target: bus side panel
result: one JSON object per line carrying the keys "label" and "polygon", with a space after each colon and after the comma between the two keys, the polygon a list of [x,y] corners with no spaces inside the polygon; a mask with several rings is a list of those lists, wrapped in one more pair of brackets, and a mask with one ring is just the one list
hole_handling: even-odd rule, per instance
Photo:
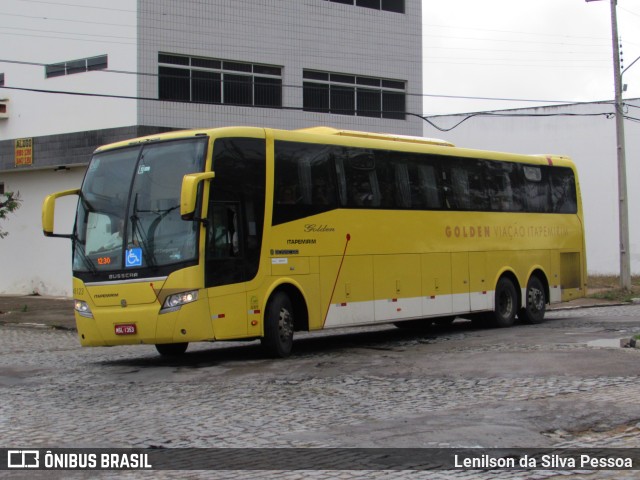
{"label": "bus side panel", "polygon": [[214,334],[216,340],[222,340],[247,337],[248,331],[248,312],[246,286],[244,283],[240,283],[221,287],[216,287],[209,289],[209,306],[211,322]]}
{"label": "bus side panel", "polygon": [[470,252],[469,256],[470,298],[470,311],[479,311],[488,310],[493,308],[493,288],[487,280],[486,258],[487,254],[484,252]]}
{"label": "bus side panel", "polygon": [[452,308],[454,313],[466,313],[470,311],[469,278],[469,252],[455,252],[451,254],[452,278]]}
{"label": "bus side panel", "polygon": [[569,301],[583,296],[584,294],[582,288],[582,275],[583,269],[581,253],[577,251],[571,252],[566,252],[562,251],[560,255],[561,289],[562,287],[562,301]]}
{"label": "bus side panel", "polygon": [[429,316],[448,315],[452,313],[451,259],[451,254],[447,253],[432,253],[421,255],[422,278],[423,312],[424,316]]}
{"label": "bus side panel", "polygon": [[341,326],[371,324],[374,318],[373,285],[373,261],[370,255],[345,257],[340,269],[341,257],[337,256],[326,257],[320,258],[321,298],[321,305],[328,305],[328,312],[324,327],[336,327]]}
{"label": "bus side panel", "polygon": [[374,255],[374,275],[375,321],[385,321],[420,317],[423,315],[422,308],[421,293],[422,289],[421,282],[420,259],[419,255],[404,254],[406,255]]}
{"label": "bus side panel", "polygon": [[550,297],[550,303],[558,303],[562,301],[562,291],[560,281],[560,253],[557,251],[552,251],[550,254],[550,264],[551,266],[549,271],[550,273],[549,283]]}

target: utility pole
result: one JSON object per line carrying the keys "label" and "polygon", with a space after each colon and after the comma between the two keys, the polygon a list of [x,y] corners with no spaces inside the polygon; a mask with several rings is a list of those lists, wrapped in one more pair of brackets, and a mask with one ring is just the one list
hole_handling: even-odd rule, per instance
{"label": "utility pole", "polygon": [[[630,251],[628,212],[628,205],[626,171],[625,137],[624,130],[624,118],[622,94],[622,74],[620,64],[619,44],[616,8],[617,0],[610,0],[611,10],[611,22],[613,53],[613,64],[615,95],[615,108],[617,155],[619,210],[620,273],[620,287],[624,289],[631,289]],[[598,0],[584,0],[588,2]]]}

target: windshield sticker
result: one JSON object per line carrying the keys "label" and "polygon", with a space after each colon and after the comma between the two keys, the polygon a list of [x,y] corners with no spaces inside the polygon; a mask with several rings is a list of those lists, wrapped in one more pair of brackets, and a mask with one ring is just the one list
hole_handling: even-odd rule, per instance
{"label": "windshield sticker", "polygon": [[126,251],[126,267],[131,267],[142,266],[142,249],[138,247],[139,248],[133,248]]}
{"label": "windshield sticker", "polygon": [[140,165],[138,171],[138,175],[143,174],[146,172],[150,171],[151,167],[150,165]]}

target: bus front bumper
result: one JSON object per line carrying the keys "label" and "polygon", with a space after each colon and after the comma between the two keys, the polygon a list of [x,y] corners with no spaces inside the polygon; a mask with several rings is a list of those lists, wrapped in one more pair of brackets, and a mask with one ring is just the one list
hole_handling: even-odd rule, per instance
{"label": "bus front bumper", "polygon": [[147,344],[175,343],[214,340],[212,324],[209,318],[207,299],[203,299],[162,314],[158,303],[129,306],[125,308],[119,306],[101,307],[92,306],[92,317],[83,316],[76,311],[75,316],[79,339],[82,346],[105,346]]}

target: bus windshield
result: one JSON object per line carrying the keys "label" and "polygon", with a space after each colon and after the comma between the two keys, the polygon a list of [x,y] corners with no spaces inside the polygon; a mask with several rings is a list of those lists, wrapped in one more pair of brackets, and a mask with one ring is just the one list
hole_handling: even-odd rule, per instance
{"label": "bus windshield", "polygon": [[207,138],[192,139],[139,145],[95,154],[89,166],[81,190],[76,219],[73,266],[74,272],[98,273],[160,267],[175,264],[180,264],[197,258],[197,222],[182,221],[180,214],[180,194],[183,175],[191,173],[202,172],[204,165]]}

